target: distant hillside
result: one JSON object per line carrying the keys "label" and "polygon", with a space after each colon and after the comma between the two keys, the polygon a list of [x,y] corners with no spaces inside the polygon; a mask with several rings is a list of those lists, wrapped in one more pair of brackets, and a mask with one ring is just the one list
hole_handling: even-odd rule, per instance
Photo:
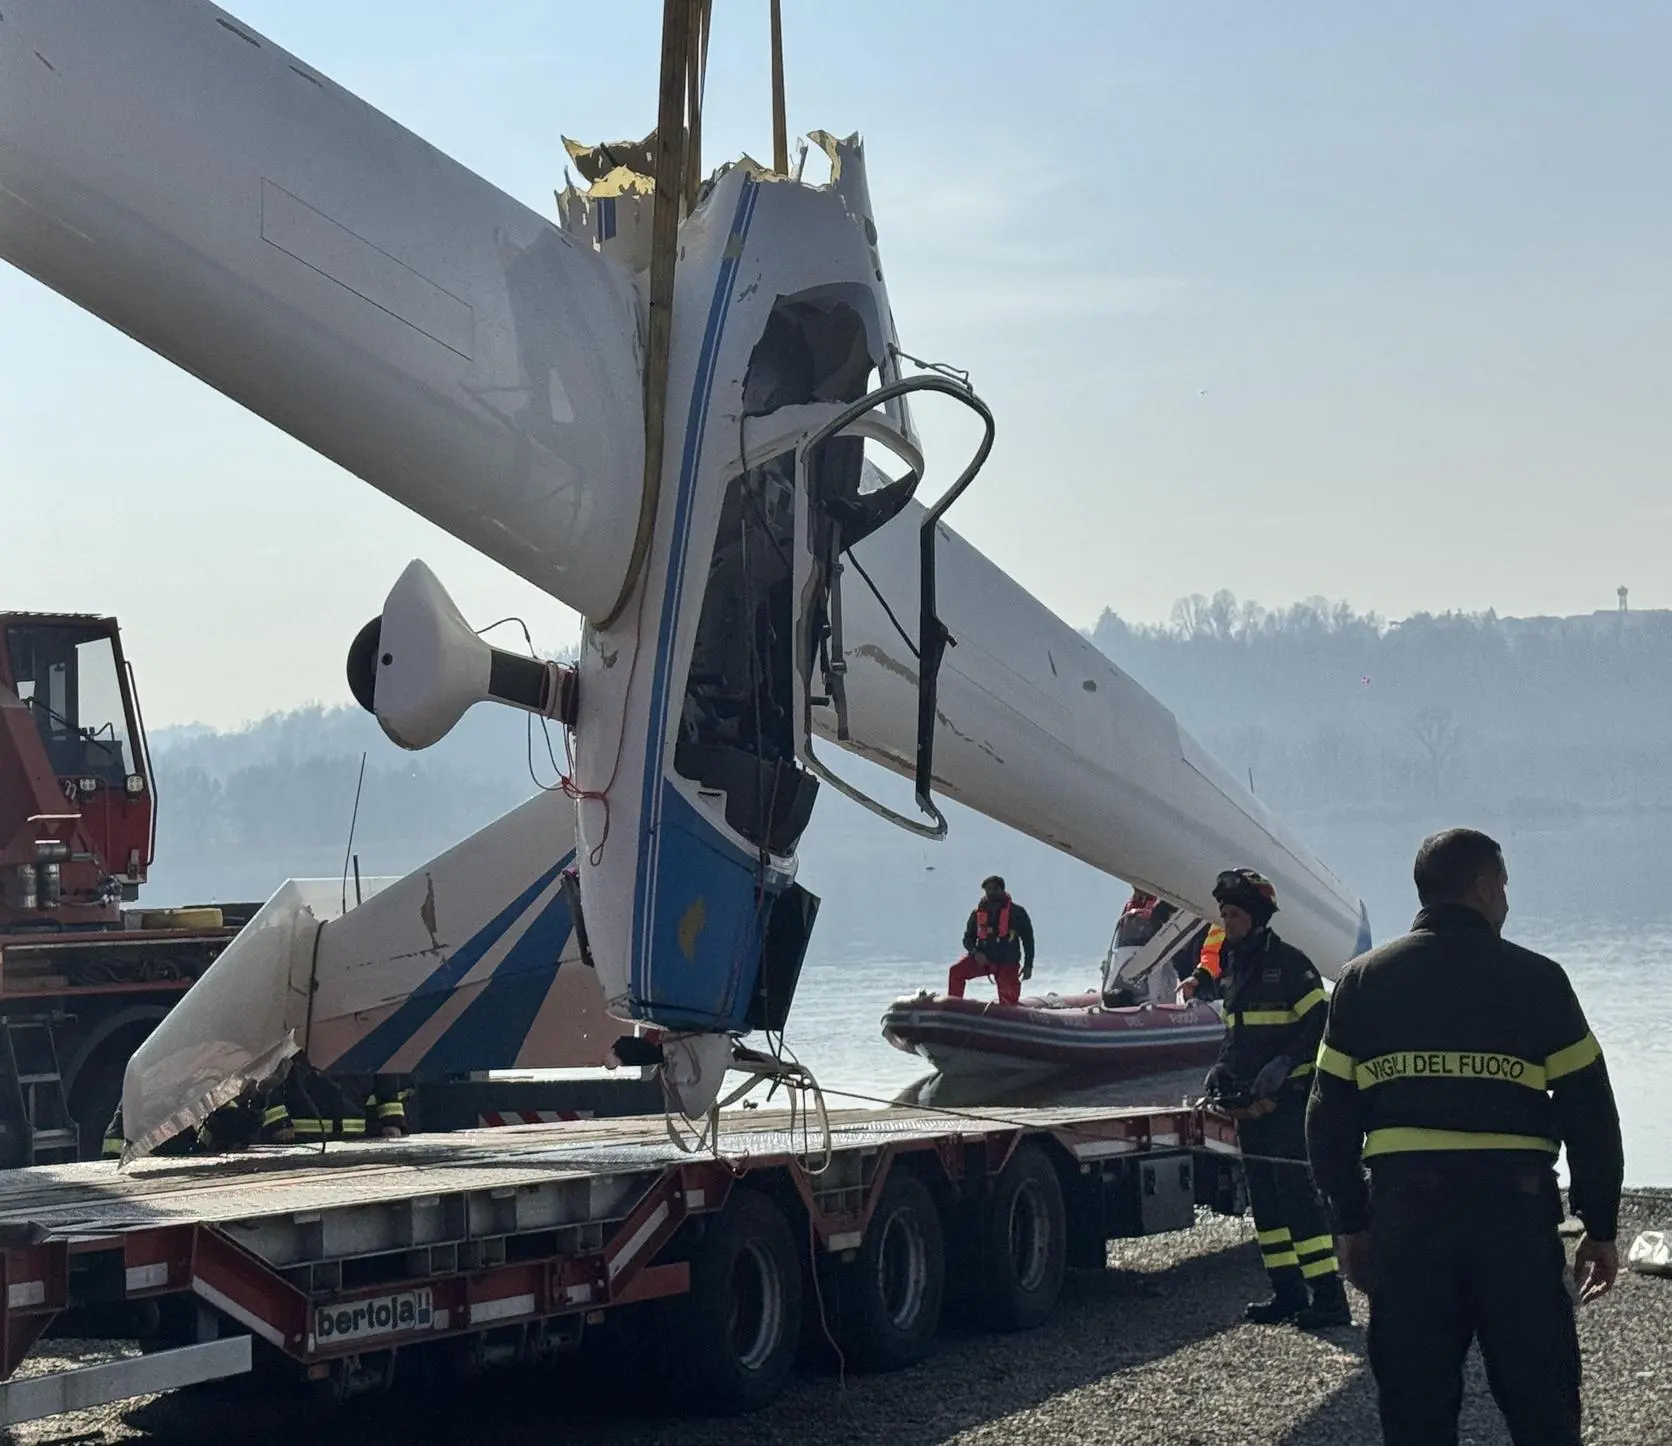
{"label": "distant hillside", "polygon": [[[1335,824],[1397,822],[1397,876],[1408,877],[1408,847],[1428,825],[1461,819],[1558,819],[1575,811],[1658,809],[1672,804],[1666,729],[1672,703],[1672,613],[1646,613],[1547,620],[1424,614],[1394,625],[1317,601],[1272,614],[1224,595],[1182,601],[1168,626],[1134,626],[1107,612],[1090,633],[1106,653],[1178,713],[1180,721],[1347,875],[1380,874],[1386,859],[1352,863],[1331,854],[1356,846]],[[365,873],[404,874],[556,779],[541,731],[523,717],[486,706],[473,709],[442,745],[415,755],[398,750],[359,708],[312,708],[271,716],[241,730],[166,729],[154,737],[160,799],[159,860],[145,897],[156,904],[194,898],[264,898],[285,876],[337,876],[342,868],[362,752],[368,760],[354,847]],[[850,953],[936,959],[953,947],[980,877],[1004,872],[1050,934],[1052,954],[1088,961],[1101,955],[1124,889],[1080,863],[953,805],[949,840],[923,844],[826,789],[803,848],[804,881],[826,900],[817,957],[834,968]],[[853,761],[845,763],[901,808],[912,809],[906,785]]]}
{"label": "distant hillside", "polygon": [[1272,614],[1224,593],[1182,600],[1168,626],[1135,626],[1106,611],[1090,635],[1105,653],[1173,708],[1185,726],[1280,812],[1298,819],[1318,815],[1393,816],[1443,805],[1483,814],[1660,808],[1672,805],[1668,720],[1672,715],[1672,613],[1662,611],[1516,619],[1493,615],[1420,614],[1394,625],[1318,599]]}
{"label": "distant hillside", "polygon": [[[530,775],[528,726],[524,715],[479,705],[440,745],[420,753],[404,753],[383,736],[372,718],[356,707],[312,708],[274,715],[235,731],[159,730],[154,739],[160,812],[158,859],[145,895],[152,904],[199,899],[262,899],[287,876],[338,876],[344,864],[362,750],[368,759],[354,846],[364,874],[404,874],[507,811],[557,776],[538,725],[533,732],[534,773]],[[952,837],[932,845],[900,832],[829,789],[824,791],[803,849],[803,880],[825,900],[832,924],[821,927],[819,958],[834,964],[856,949],[869,957],[936,958],[956,945],[982,876],[998,870],[1012,877],[1038,916],[1050,919],[1051,954],[1089,961],[1102,956],[1124,889],[1114,880],[951,803]],[[905,811],[913,809],[909,786],[854,759],[840,766]],[[554,726],[551,737],[561,762],[561,735]]]}

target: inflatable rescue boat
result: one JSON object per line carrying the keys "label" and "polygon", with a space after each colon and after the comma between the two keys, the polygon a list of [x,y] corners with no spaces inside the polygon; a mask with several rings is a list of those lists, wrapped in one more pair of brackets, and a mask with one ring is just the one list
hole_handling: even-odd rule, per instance
{"label": "inflatable rescue boat", "polygon": [[1013,1004],[935,994],[929,990],[895,1000],[882,1017],[882,1034],[895,1048],[920,1055],[944,1075],[1057,1072],[1093,1073],[1110,1080],[1139,1077],[1214,1062],[1225,1031],[1219,1010],[1203,999],[1173,1002],[1177,983],[1191,973],[1208,933],[1207,923],[1143,890],[1135,890],[1120,917],[1103,964],[1101,989],[1068,996],[1053,994],[1021,999]]}
{"label": "inflatable rescue boat", "polygon": [[1013,1005],[972,998],[957,998],[925,992],[893,1001],[882,1018],[882,1035],[895,1048],[921,1056],[943,1075],[1092,1069],[1112,1079],[1139,1076],[1200,1064],[1207,1067],[1217,1056],[1225,1029],[1215,1006],[1199,1001],[1106,1007],[1097,992],[1068,996],[1025,997]]}

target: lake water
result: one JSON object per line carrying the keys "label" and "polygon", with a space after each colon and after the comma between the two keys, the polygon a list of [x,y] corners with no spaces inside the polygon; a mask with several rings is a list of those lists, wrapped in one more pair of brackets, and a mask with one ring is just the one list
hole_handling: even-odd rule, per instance
{"label": "lake water", "polygon": [[[831,1105],[892,1098],[925,1077],[923,1061],[888,1047],[879,1034],[879,1019],[889,1000],[923,986],[944,988],[947,965],[958,955],[964,921],[986,873],[1001,872],[1033,917],[1041,949],[1031,989],[1072,993],[1094,986],[1126,886],[951,804],[952,834],[940,844],[922,844],[834,797],[821,808],[805,843],[802,880],[823,902],[786,1040],[831,1094]],[[1535,828],[1485,825],[1504,846],[1511,875],[1508,935],[1566,965],[1609,1063],[1625,1127],[1628,1182],[1672,1187],[1672,921],[1672,816],[1654,815]],[[1298,830],[1309,845],[1365,898],[1377,940],[1403,932],[1417,909],[1409,868],[1424,825],[1310,825]],[[242,853],[154,872],[147,902],[263,898],[288,874],[334,874],[343,858],[338,844],[307,858],[266,859]],[[402,873],[420,864],[429,851],[414,842],[409,855],[365,860],[368,872]],[[1196,1080],[1170,1078],[1153,1083],[1153,1102],[1175,1103]],[[1132,1088],[1070,1093],[1075,1102],[1131,1101]]]}
{"label": "lake water", "polygon": [[[1672,880],[1663,869],[1672,848],[1672,819],[1594,819],[1555,828],[1488,828],[1504,846],[1511,877],[1507,936],[1564,964],[1607,1058],[1622,1117],[1629,1184],[1672,1187]],[[893,1098],[926,1075],[923,1061],[886,1046],[877,1025],[888,1000],[922,986],[944,988],[946,966],[958,955],[963,923],[984,868],[922,867],[916,880],[897,870],[884,879],[823,860],[811,849],[805,879],[825,903],[785,1038],[825,1086],[873,1098]],[[1085,871],[1079,887],[1065,886],[1055,871],[1030,893],[1026,871],[1001,858],[992,861],[1033,914],[1041,948],[1030,989],[1070,993],[1093,986],[1124,889]],[[1404,931],[1417,907],[1409,866],[1423,828],[1354,825],[1305,829],[1306,841],[1365,897],[1378,941]],[[902,948],[854,947],[842,939],[844,917],[864,916],[866,928],[847,932],[874,939],[871,922],[892,908],[902,916]],[[1132,1098],[1127,1086],[1119,1090],[1061,1089],[1060,1096],[1077,1103]],[[930,897],[939,900],[939,937],[929,937],[922,906]],[[1176,1102],[1180,1080],[1157,1081],[1158,1103]]]}

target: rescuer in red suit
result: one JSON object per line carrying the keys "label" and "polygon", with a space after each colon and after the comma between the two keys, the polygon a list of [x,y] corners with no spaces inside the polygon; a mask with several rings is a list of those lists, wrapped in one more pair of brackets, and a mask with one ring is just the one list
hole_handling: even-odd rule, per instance
{"label": "rescuer in red suit", "polygon": [[1000,1003],[1015,1004],[1020,998],[1020,982],[1031,977],[1035,951],[1034,933],[1028,912],[1010,898],[1002,877],[995,875],[984,880],[982,897],[969,917],[963,940],[966,955],[950,968],[947,993],[952,997],[963,998],[966,981],[978,977],[993,976]]}

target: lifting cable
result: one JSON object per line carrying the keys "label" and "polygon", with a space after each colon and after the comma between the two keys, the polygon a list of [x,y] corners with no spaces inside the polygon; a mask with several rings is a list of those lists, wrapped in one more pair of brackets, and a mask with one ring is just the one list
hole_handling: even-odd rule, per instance
{"label": "lifting cable", "polygon": [[620,617],[636,588],[649,552],[659,501],[664,450],[666,399],[678,231],[683,203],[694,201],[700,166],[701,94],[705,68],[711,0],[664,0],[658,114],[653,153],[652,237],[643,400],[645,422],[643,492],[628,567],[619,594],[597,627],[606,629]]}

